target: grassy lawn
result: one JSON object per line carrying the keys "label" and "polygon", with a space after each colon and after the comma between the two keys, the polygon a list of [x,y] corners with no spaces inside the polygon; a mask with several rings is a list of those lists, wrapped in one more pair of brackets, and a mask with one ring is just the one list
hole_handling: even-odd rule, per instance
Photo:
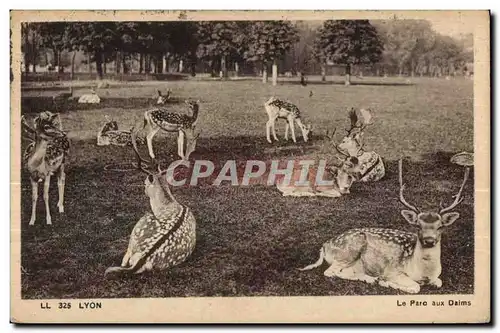
{"label": "grassy lawn", "polygon": [[[40,194],[37,224],[29,228],[31,192],[27,175],[22,173],[22,298],[82,298],[115,297],[334,295],[393,294],[397,291],[363,283],[323,277],[326,265],[312,271],[300,272],[295,269],[316,261],[320,246],[331,237],[355,227],[387,227],[412,230],[399,213],[403,207],[398,201],[397,159],[406,155],[405,174],[408,198],[422,208],[437,208],[441,199],[449,201],[458,189],[463,176],[463,169],[448,162],[450,156],[456,152],[473,150],[473,124],[472,81],[463,79],[449,80],[413,79],[411,84],[405,84],[405,79],[365,79],[350,87],[314,82],[303,88],[294,82],[283,82],[275,87],[252,80],[223,82],[186,81],[124,84],[100,91],[104,103],[98,107],[69,108],[62,115],[63,125],[71,140],[72,148],[67,164],[65,214],[57,214],[57,187],[54,180],[51,187],[53,226],[45,226],[43,205]],[[179,201],[191,207],[197,219],[197,246],[192,256],[184,263],[168,271],[118,279],[104,279],[106,267],[120,265],[133,226],[150,206],[143,189],[144,175],[136,171],[121,172],[104,169],[107,165],[131,162],[135,159],[129,147],[96,147],[96,134],[108,115],[116,119],[121,127],[126,128],[140,122],[157,88],[165,90],[173,89],[175,100],[169,107],[172,111],[186,112],[187,107],[178,102],[186,98],[199,99],[201,103],[199,123],[202,133],[191,159],[207,159],[220,168],[229,158],[239,161],[254,159],[266,161],[279,158],[326,157],[332,155],[322,139],[325,131],[337,127],[339,134],[347,124],[347,109],[351,107],[372,107],[377,121],[365,134],[366,149],[376,151],[383,156],[387,165],[387,177],[379,183],[354,185],[350,195],[339,198],[284,198],[275,188],[262,185],[235,187],[225,183],[217,188],[203,182],[197,187],[174,188],[173,192]],[[474,259],[473,176],[465,190],[465,199],[457,209],[462,217],[444,233],[442,243],[443,287],[438,290],[423,288],[421,293],[473,293]],[[265,140],[266,114],[262,105],[272,94],[293,102],[301,109],[305,123],[313,123],[314,131],[311,142],[269,144]],[[165,167],[175,157],[176,141],[172,135],[158,135],[154,140],[155,150]],[[23,93],[23,97],[50,96],[55,90],[31,89]],[[278,126],[278,136],[283,137],[284,125],[282,121]],[[76,95],[87,92],[82,88],[74,90]],[[287,146],[290,150],[278,150],[277,146]]]}

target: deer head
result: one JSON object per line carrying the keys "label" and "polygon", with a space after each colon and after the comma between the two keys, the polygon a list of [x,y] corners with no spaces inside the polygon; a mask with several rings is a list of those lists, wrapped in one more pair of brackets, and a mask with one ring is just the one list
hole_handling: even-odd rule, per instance
{"label": "deer head", "polygon": [[336,127],[330,136],[329,131],[326,132],[326,137],[330,140],[331,144],[336,150],[340,154],[345,157],[353,156],[360,157],[363,153],[363,145],[361,139],[358,142],[359,136],[354,137],[348,136],[344,137],[340,144],[337,145],[335,141],[336,141],[334,136],[336,131]]}
{"label": "deer head", "polygon": [[185,153],[184,160],[189,160],[189,158],[192,152],[194,152],[196,148],[197,140],[201,133],[201,131],[195,131],[195,127],[194,125],[191,129],[187,130],[185,130],[186,142],[186,148]]}
{"label": "deer head", "polygon": [[194,112],[199,110],[199,106],[200,102],[199,100],[195,101],[191,101],[185,100],[185,104]]}
{"label": "deer head", "polygon": [[352,156],[348,156],[343,159],[339,159],[340,163],[334,166],[329,168],[329,172],[333,175],[336,180],[339,191],[341,194],[345,194],[349,193],[351,188],[352,184],[360,178],[361,172],[359,161],[357,157]]}
{"label": "deer head", "polygon": [[353,107],[349,112],[350,128],[346,130],[346,134],[338,146],[339,149],[346,152],[352,156],[359,156],[362,154],[364,130],[365,130],[367,126],[373,124],[372,120],[373,118],[371,109],[361,109],[357,111]]}
{"label": "deer head", "polygon": [[60,118],[58,113],[53,113],[49,111],[44,111],[39,114],[34,120],[34,128],[37,135],[38,136],[44,139],[50,139],[58,137],[62,137],[66,136],[66,133],[62,131],[62,127]]}
{"label": "deer head", "polygon": [[[154,167],[144,166],[143,162],[148,163],[140,155],[137,148],[137,135],[136,131],[132,131],[131,138],[132,142],[132,146],[138,161],[138,169],[147,175],[144,181],[145,189],[145,193],[150,199],[151,206],[154,213],[160,209],[166,204],[170,202],[176,202],[176,201],[171,192],[166,175],[166,171],[162,170],[157,162],[152,159],[148,164]],[[153,171],[155,166],[157,171]]]}
{"label": "deer head", "polygon": [[107,115],[106,114],[105,118],[107,122],[105,124],[101,130],[101,134],[104,134],[110,131],[117,131],[118,129],[118,125],[116,121],[112,119]]}
{"label": "deer head", "polygon": [[469,176],[469,169],[466,168],[463,181],[453,203],[445,207],[441,202],[439,212],[426,211],[422,211],[417,207],[408,203],[404,197],[405,184],[403,184],[402,175],[402,160],[399,160],[399,167],[400,197],[400,202],[408,208],[408,210],[402,210],[401,213],[407,222],[414,226],[418,229],[417,235],[419,241],[424,248],[431,248],[439,244],[443,228],[452,225],[459,217],[459,213],[450,211],[458,205],[463,199],[461,195],[466,182]]}

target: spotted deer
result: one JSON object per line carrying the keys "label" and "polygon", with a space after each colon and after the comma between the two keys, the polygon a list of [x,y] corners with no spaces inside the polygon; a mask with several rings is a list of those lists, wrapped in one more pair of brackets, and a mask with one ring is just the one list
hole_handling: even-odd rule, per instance
{"label": "spotted deer", "polygon": [[[317,174],[321,167],[317,166],[313,166],[307,169],[307,174],[304,173],[302,166],[294,168],[291,177],[290,182],[286,184],[284,176],[277,179],[276,186],[283,196],[293,196],[297,197],[312,196],[316,196],[331,197],[335,198],[350,193],[350,189],[353,183],[359,176],[359,163],[357,158],[349,156],[340,161],[340,165],[326,165],[323,174]],[[324,182],[330,182],[327,184]]]}
{"label": "spotted deer", "polygon": [[[107,116],[105,116],[107,121],[100,130],[97,135],[97,146],[106,146],[110,145],[121,146],[126,146],[131,145],[131,130],[120,130],[116,121],[111,119]],[[136,142],[143,144],[145,143],[143,139],[138,137]]]}
{"label": "spotted deer", "polygon": [[298,142],[296,141],[294,122],[301,129],[304,141],[307,142],[312,129],[312,125],[306,125],[302,122],[300,110],[294,104],[278,99],[273,96],[264,104],[265,109],[268,115],[268,120],[266,124],[266,137],[268,142],[272,144],[271,137],[271,130],[275,141],[279,141],[276,134],[275,124],[278,119],[286,119],[285,140],[288,140],[288,131],[291,130],[291,136],[294,143]]}
{"label": "spotted deer", "polygon": [[23,160],[26,168],[30,175],[31,186],[32,190],[32,210],[29,225],[33,225],[36,220],[36,209],[38,198],[38,184],[43,181],[44,185],[43,198],[45,203],[46,217],[46,222],[48,225],[52,224],[49,201],[49,191],[51,176],[57,174],[58,191],[59,199],[57,204],[59,213],[64,213],[65,160],[69,152],[70,145],[66,133],[63,132],[59,114],[48,111],[43,111],[34,120],[34,127],[30,126],[23,116],[21,121],[24,132],[34,141],[28,146],[23,155]]}
{"label": "spotted deer", "polygon": [[459,218],[459,213],[450,211],[456,207],[463,199],[461,195],[469,175],[469,169],[466,168],[463,181],[453,203],[446,207],[441,204],[439,212],[429,211],[422,211],[415,206],[408,203],[404,197],[405,186],[402,179],[402,160],[399,160],[400,202],[409,209],[400,211],[405,220],[418,229],[416,233],[402,231],[394,229],[374,228],[368,228],[352,229],[326,242],[320,250],[320,255],[317,262],[300,269],[302,271],[319,267],[325,260],[330,266],[323,274],[328,277],[336,276],[343,279],[363,281],[369,283],[378,282],[381,286],[394,288],[409,293],[419,293],[421,285],[428,285],[439,288],[443,285],[440,276],[442,270],[441,263],[441,235],[444,228],[449,226]]}
{"label": "spotted deer", "polygon": [[372,113],[371,109],[361,109],[357,111],[363,116],[359,118],[355,109],[351,109],[349,113],[350,121],[350,128],[346,130],[346,134],[338,145],[334,145],[339,153],[345,156],[356,156],[359,160],[361,172],[361,177],[360,182],[369,182],[381,180],[385,175],[385,166],[382,157],[377,153],[373,151],[368,152],[364,150],[364,131],[368,125],[371,125]]}
{"label": "spotted deer", "polygon": [[185,101],[192,112],[192,115],[181,114],[170,112],[164,109],[156,109],[145,111],[144,116],[143,130],[146,130],[146,139],[149,155],[152,159],[155,159],[155,155],[153,150],[152,141],[155,135],[161,130],[168,132],[176,132],[178,135],[178,156],[185,160],[187,159],[184,152],[185,138],[187,136],[192,139],[195,137],[194,130],[198,118],[199,108],[199,101]]}
{"label": "spotted deer", "polygon": [[170,94],[171,96],[172,90],[170,89],[168,89],[166,95],[163,95],[161,91],[162,90],[157,90],[156,104],[158,105],[162,105],[166,104],[169,99],[170,99]]}
{"label": "spotted deer", "polygon": [[[148,175],[144,181],[145,193],[149,198],[151,211],[145,213],[136,224],[131,233],[127,250],[119,267],[109,267],[105,272],[105,276],[112,274],[137,274],[153,270],[165,270],[182,263],[192,254],[196,244],[196,220],[190,208],[178,202],[172,194],[165,174],[158,165],[158,173],[144,168],[140,162],[137,167]],[[138,159],[140,158],[135,142],[133,146]]]}

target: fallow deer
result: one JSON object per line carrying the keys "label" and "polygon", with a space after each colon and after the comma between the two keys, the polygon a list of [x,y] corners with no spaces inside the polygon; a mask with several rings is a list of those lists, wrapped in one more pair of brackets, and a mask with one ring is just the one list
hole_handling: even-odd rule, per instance
{"label": "fallow deer", "polygon": [[[283,196],[290,196],[301,197],[308,196],[339,197],[345,194],[349,194],[352,185],[359,177],[359,163],[356,157],[347,156],[339,165],[326,165],[324,175],[318,175],[319,167],[314,165],[307,170],[307,175],[303,174],[302,167],[294,168],[289,184],[284,183],[284,177],[278,178],[276,185],[277,189],[281,192]],[[322,182],[331,182],[331,184],[325,184]],[[305,184],[301,183],[306,180]]]}
{"label": "fallow deer", "polygon": [[[116,121],[111,119],[107,116],[105,116],[107,121],[98,133],[97,136],[97,146],[109,146],[107,145],[124,146],[131,145],[131,130],[120,130]],[[145,144],[144,140],[141,138],[137,138],[138,143]]]}
{"label": "fallow deer", "polygon": [[302,122],[300,110],[294,104],[278,99],[273,96],[264,104],[265,109],[268,115],[268,120],[266,124],[266,137],[268,142],[272,144],[271,137],[271,129],[274,140],[279,141],[276,134],[275,124],[278,119],[286,119],[285,140],[288,140],[288,132],[290,128],[293,142],[296,143],[295,129],[294,122],[298,125],[302,132],[304,141],[307,142],[312,129],[312,125],[306,125]]}
{"label": "fallow deer", "polygon": [[161,91],[162,90],[157,90],[157,92],[156,103],[158,105],[162,105],[166,104],[169,99],[172,92],[172,90],[170,89],[168,89],[166,95],[163,95]]}
{"label": "fallow deer", "polygon": [[192,115],[181,114],[170,112],[164,109],[156,109],[145,111],[144,116],[143,130],[146,130],[146,139],[149,155],[153,159],[155,159],[152,143],[153,138],[160,129],[166,132],[174,132],[178,133],[178,155],[183,159],[187,159],[184,152],[185,138],[187,136],[191,138],[196,137],[194,130],[198,116],[199,110],[199,101],[194,102],[190,101],[185,101],[192,112]]}
{"label": "fallow deer", "polygon": [[419,293],[421,285],[430,285],[438,288],[442,287],[441,272],[441,235],[444,227],[448,227],[459,218],[459,213],[450,211],[456,207],[463,199],[461,195],[469,175],[469,169],[466,168],[463,181],[453,203],[445,208],[441,203],[439,212],[429,211],[422,211],[415,206],[408,203],[404,197],[405,186],[402,179],[402,160],[399,160],[400,202],[409,209],[400,211],[406,221],[419,230],[415,233],[407,232],[395,229],[373,228],[352,229],[325,243],[320,251],[320,256],[318,261],[299,270],[305,271],[318,267],[325,261],[331,266],[323,273],[328,277],[336,276],[343,279],[363,281],[369,283],[378,282],[381,286],[394,288],[410,293]]}
{"label": "fallow deer", "polygon": [[[109,267],[105,272],[105,277],[109,274],[138,274],[152,270],[164,270],[184,262],[194,250],[196,242],[196,220],[190,208],[178,202],[172,195],[165,172],[158,167],[158,172],[153,172],[145,168],[139,163],[138,168],[147,174],[145,181],[145,193],[149,198],[151,211],[144,214],[136,224],[131,233],[127,250],[119,267]],[[137,142],[133,141],[134,151],[140,161],[140,157],[136,147]]]}
{"label": "fallow deer", "polygon": [[359,160],[361,172],[361,177],[360,182],[369,182],[381,180],[385,175],[385,166],[382,157],[377,153],[373,151],[368,152],[364,150],[364,131],[368,125],[371,125],[372,113],[371,109],[362,109],[358,110],[361,116],[359,118],[355,109],[351,109],[349,113],[350,121],[350,128],[345,130],[347,133],[338,145],[334,145],[338,152],[345,156],[356,156]]}
{"label": "fallow deer", "polygon": [[69,151],[70,146],[66,133],[62,131],[62,126],[59,118],[59,114],[45,111],[37,116],[34,121],[34,129],[27,123],[24,117],[22,117],[22,125],[26,133],[33,136],[34,142],[29,145],[24,154],[23,158],[26,168],[29,171],[32,190],[32,211],[29,224],[34,225],[36,218],[36,206],[38,198],[38,183],[44,181],[44,189],[43,198],[45,203],[46,215],[46,224],[52,224],[50,211],[49,196],[50,179],[53,174],[57,174],[58,181],[59,199],[57,205],[60,213],[64,212],[65,163],[65,159]]}

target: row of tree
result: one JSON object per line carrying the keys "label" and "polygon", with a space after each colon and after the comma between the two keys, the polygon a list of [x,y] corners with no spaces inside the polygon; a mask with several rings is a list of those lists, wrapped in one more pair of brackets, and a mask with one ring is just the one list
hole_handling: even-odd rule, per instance
{"label": "row of tree", "polygon": [[227,77],[230,66],[237,75],[241,64],[251,64],[260,69],[263,81],[267,83],[268,69],[272,71],[273,83],[277,84],[278,64],[290,70],[300,72],[315,72],[318,67],[325,78],[327,66],[334,64],[345,66],[346,84],[350,83],[351,68],[361,68],[368,66],[384,73],[396,71],[400,74],[407,73],[411,75],[452,75],[463,70],[465,64],[472,61],[471,40],[458,40],[435,33],[428,21],[412,20],[373,21],[363,20],[330,20],[319,24],[312,22],[266,21],[140,22],[52,22],[23,24],[22,29],[25,72],[29,72],[30,64],[34,70],[41,52],[51,49],[53,56],[53,66],[61,67],[61,57],[65,54],[71,54],[71,72],[73,76],[76,52],[85,52],[87,64],[94,63],[99,79],[106,73],[106,63],[113,63],[116,73],[129,73],[133,63],[138,62],[139,72],[150,73],[162,73],[173,62],[180,63],[180,71],[186,69],[195,75],[196,65],[200,62],[207,64],[213,74],[219,73],[223,77]]}

